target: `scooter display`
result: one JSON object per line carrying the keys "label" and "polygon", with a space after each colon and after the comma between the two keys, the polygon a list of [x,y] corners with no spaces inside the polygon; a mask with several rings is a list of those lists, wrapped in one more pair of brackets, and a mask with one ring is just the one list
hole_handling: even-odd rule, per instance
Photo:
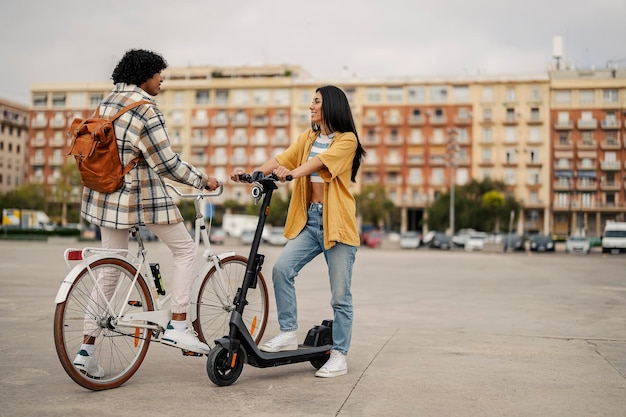
{"label": "scooter display", "polygon": [[325,320],[309,330],[303,344],[299,345],[297,350],[270,353],[259,350],[242,319],[242,314],[247,304],[246,297],[248,289],[257,287],[256,278],[262,267],[264,260],[264,255],[258,253],[262,235],[268,213],[273,192],[277,189],[278,178],[274,175],[265,176],[258,172],[251,174],[239,174],[239,181],[253,184],[251,192],[257,204],[262,201],[259,213],[259,218],[251,247],[245,274],[242,283],[235,296],[234,303],[235,307],[231,314],[229,325],[229,334],[215,341],[215,347],[210,351],[207,361],[207,372],[211,381],[218,386],[228,386],[236,382],[242,372],[245,363],[258,368],[264,368],[309,361],[317,369],[321,368],[329,358],[332,345],[332,320]]}

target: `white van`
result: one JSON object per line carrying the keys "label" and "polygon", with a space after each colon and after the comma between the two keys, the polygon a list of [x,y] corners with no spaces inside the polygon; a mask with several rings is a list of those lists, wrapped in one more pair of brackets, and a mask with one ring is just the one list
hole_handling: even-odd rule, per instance
{"label": "white van", "polygon": [[626,222],[607,221],[602,237],[602,253],[613,253],[626,252]]}

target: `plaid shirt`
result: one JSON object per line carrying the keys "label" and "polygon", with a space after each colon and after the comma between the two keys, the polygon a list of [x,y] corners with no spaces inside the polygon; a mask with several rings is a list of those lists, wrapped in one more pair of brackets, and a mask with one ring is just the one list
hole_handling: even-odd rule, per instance
{"label": "plaid shirt", "polygon": [[163,115],[150,95],[137,86],[119,83],[101,103],[99,109],[100,117],[110,118],[128,104],[142,100],[151,100],[154,104],[144,104],[134,108],[124,114],[114,122],[119,154],[123,165],[127,164],[135,157],[141,155],[138,165],[127,174],[122,188],[112,193],[100,193],[85,187],[83,191],[81,215],[88,222],[98,226],[119,229],[127,229],[134,225],[146,224],[169,224],[181,222],[183,218],[167,191],[163,178],[168,179],[202,189],[206,186],[207,178],[194,167],[185,162],[171,149]]}

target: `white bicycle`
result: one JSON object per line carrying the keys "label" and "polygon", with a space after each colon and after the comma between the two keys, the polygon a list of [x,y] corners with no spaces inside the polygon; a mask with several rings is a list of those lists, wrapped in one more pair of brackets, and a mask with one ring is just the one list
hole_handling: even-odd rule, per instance
{"label": "white bicycle", "polygon": [[[138,227],[130,229],[136,238],[137,250],[135,255],[129,250],[113,250],[91,247],[81,249],[69,248],[64,252],[64,259],[71,271],[62,281],[55,298],[54,337],[57,354],[64,369],[75,382],[90,390],[102,390],[118,387],[130,379],[141,365],[151,341],[159,341],[171,318],[171,311],[167,308],[170,296],[163,287],[158,264],[150,263]],[[195,228],[195,241],[197,250],[201,239],[205,246],[204,261],[197,272],[192,289],[192,297],[188,316],[200,340],[213,347],[216,339],[228,334],[230,317],[234,307],[233,302],[246,271],[247,258],[231,252],[216,254],[212,252],[205,220],[199,203],[203,198],[220,195],[224,188],[212,193],[201,192],[190,194],[181,193],[176,187],[168,185],[180,198],[193,198],[196,211]],[[260,342],[266,327],[268,316],[268,295],[266,283],[259,269],[257,273],[257,286],[248,290],[246,311],[243,318],[255,342]],[[85,338],[86,330],[90,326],[89,337],[95,337],[95,354],[104,370],[104,377],[94,377],[75,367],[72,362]],[[182,350],[184,355],[195,356],[201,355]]]}

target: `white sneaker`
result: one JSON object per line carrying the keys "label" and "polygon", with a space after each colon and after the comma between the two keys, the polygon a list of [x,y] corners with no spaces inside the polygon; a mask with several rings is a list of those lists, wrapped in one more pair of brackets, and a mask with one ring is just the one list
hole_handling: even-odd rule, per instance
{"label": "white sneaker", "polygon": [[209,354],[210,350],[209,346],[199,340],[195,331],[189,328],[182,332],[177,331],[169,324],[161,339],[161,343],[167,345],[175,347],[197,353],[204,354]]}
{"label": "white sneaker", "polygon": [[336,350],[331,350],[330,357],[326,363],[316,372],[315,376],[317,377],[330,378],[346,374],[347,372],[347,364],[346,357],[347,356]]}
{"label": "white sneaker", "polygon": [[104,370],[95,357],[88,354],[86,350],[80,350],[77,355],[72,364],[79,370],[89,376],[93,378],[102,378],[105,374]]}
{"label": "white sneaker", "polygon": [[285,332],[281,331],[278,335],[261,345],[259,348],[261,351],[268,352],[293,351],[298,349],[297,331],[289,331]]}

